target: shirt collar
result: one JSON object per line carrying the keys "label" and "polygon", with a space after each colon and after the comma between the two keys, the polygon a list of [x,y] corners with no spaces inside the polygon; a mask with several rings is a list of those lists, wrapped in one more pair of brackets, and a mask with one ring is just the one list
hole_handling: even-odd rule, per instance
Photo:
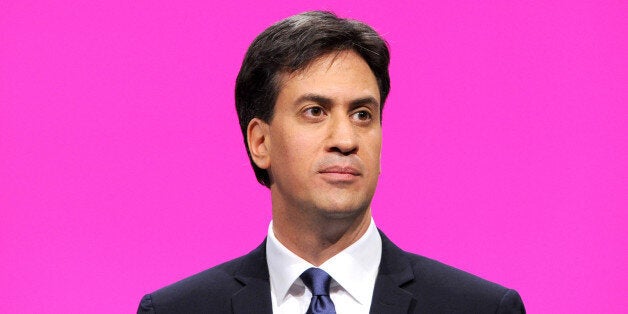
{"label": "shirt collar", "polygon": [[[364,235],[351,245],[319,266],[333,278],[332,284],[337,283],[341,287],[361,304],[367,304],[371,301],[374,279],[378,271],[382,247],[381,238],[371,217],[370,225]],[[296,283],[301,284],[299,277],[306,269],[314,266],[287,249],[274,235],[271,221],[268,231],[266,250],[271,285],[275,293],[277,304],[282,304],[291,286]]]}

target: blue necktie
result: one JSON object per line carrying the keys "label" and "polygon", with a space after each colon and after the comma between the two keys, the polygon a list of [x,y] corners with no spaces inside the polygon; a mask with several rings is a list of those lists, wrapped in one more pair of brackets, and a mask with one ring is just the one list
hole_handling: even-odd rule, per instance
{"label": "blue necktie", "polygon": [[302,273],[300,277],[304,283],[312,293],[312,297],[310,305],[306,314],[336,314],[335,307],[329,295],[331,276],[321,269],[312,267]]}

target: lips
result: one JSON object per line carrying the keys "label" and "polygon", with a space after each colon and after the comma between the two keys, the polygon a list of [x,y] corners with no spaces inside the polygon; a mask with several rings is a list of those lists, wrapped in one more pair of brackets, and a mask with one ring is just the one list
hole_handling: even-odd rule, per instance
{"label": "lips", "polygon": [[347,175],[358,176],[362,173],[355,168],[351,166],[347,166],[333,165],[335,166],[330,166],[326,167],[320,171],[319,172],[319,173],[326,174],[334,174]]}

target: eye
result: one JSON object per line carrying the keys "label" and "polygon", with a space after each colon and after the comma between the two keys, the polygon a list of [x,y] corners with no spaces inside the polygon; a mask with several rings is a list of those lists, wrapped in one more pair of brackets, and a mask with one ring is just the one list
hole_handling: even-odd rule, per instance
{"label": "eye", "polygon": [[361,121],[366,121],[371,120],[372,116],[370,112],[365,110],[361,110],[361,111],[356,112],[352,115],[358,120]]}
{"label": "eye", "polygon": [[305,115],[309,117],[319,117],[323,115],[324,113],[323,109],[320,107],[311,107],[304,110]]}

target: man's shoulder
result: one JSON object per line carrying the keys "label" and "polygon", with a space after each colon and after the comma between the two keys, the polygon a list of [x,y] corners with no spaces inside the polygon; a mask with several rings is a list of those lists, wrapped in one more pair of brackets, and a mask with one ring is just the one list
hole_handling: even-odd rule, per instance
{"label": "man's shoulder", "polygon": [[241,264],[241,260],[245,258],[243,256],[215,266],[195,274],[155,291],[152,295],[159,296],[167,296],[185,293],[186,294],[193,293],[200,289],[216,289],[217,291],[223,291],[232,283],[237,283],[234,276]]}
{"label": "man's shoulder", "polygon": [[[413,295],[417,302],[425,310],[436,312],[465,312],[465,310],[472,310],[472,312],[499,312],[512,310],[516,313],[525,313],[521,299],[516,291],[430,258],[401,250],[387,239],[388,243],[383,250],[388,252],[388,259],[397,267],[412,270],[406,276],[413,279],[403,283],[402,288]],[[393,262],[389,259],[397,260]]]}
{"label": "man's shoulder", "polygon": [[440,287],[448,289],[455,289],[469,293],[479,292],[484,291],[484,293],[501,295],[506,292],[508,288],[470,273],[427,257],[408,252],[404,252],[415,274],[415,280],[433,289]]}
{"label": "man's shoulder", "polygon": [[[255,260],[260,258],[260,250],[263,245],[248,254],[223,263],[188,277],[144,296],[141,301],[137,313],[172,312],[202,312],[209,308],[214,309],[229,308],[231,297],[243,288],[248,275],[258,273],[262,278],[267,271],[264,264],[260,264]],[[254,271],[250,269],[254,265],[250,263],[256,263],[260,270]]]}

